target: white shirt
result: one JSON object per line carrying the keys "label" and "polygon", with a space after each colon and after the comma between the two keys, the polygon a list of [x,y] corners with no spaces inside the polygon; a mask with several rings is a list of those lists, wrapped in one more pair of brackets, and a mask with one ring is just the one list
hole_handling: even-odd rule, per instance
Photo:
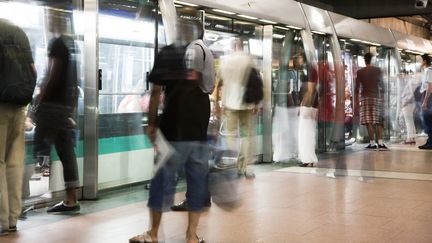
{"label": "white shirt", "polygon": [[422,76],[422,83],[420,91],[422,93],[427,90],[430,83],[432,83],[432,67],[428,67],[424,69]]}
{"label": "white shirt", "polygon": [[223,81],[223,91],[222,102],[223,106],[229,109],[234,110],[244,110],[253,109],[254,105],[244,103],[243,99],[246,88],[246,82],[249,76],[250,68],[253,67],[253,62],[252,58],[248,55],[242,52],[235,52],[233,54],[221,57],[220,72],[220,77]]}

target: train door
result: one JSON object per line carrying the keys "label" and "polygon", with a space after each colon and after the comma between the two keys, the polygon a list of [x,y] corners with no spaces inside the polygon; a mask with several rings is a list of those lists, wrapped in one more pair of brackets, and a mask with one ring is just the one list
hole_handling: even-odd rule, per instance
{"label": "train door", "polygon": [[329,151],[331,143],[331,133],[335,126],[336,104],[336,82],[334,61],[330,37],[323,34],[313,33],[313,38],[318,58],[318,99],[319,103],[318,124],[317,148],[319,152]]}
{"label": "train door", "polygon": [[147,115],[149,100],[149,84],[147,77],[153,65],[154,57],[159,45],[164,45],[165,39],[161,24],[161,18],[153,1],[139,1],[127,4],[121,1],[107,1],[99,0],[98,29],[98,61],[100,82],[97,102],[98,106],[97,155],[98,159],[97,180],[98,189],[104,189],[151,180],[153,168],[153,151],[152,146],[145,134],[145,128],[147,124]]}
{"label": "train door", "polygon": [[[400,104],[399,99],[401,90],[397,80],[397,76],[399,72],[397,62],[393,48],[389,48],[368,42],[355,40],[346,40],[342,39],[341,41],[342,57],[345,68],[345,75],[346,97],[352,101],[355,99],[354,95],[354,90],[357,71],[366,66],[364,62],[363,55],[368,52],[373,53],[372,65],[379,67],[382,73],[382,79],[384,83],[385,91],[384,97],[382,97],[384,102],[384,124],[383,139],[394,142],[398,140],[400,129],[399,124],[397,121],[400,114]],[[353,138],[360,142],[368,142],[369,138],[365,127],[359,125],[358,112],[352,106],[354,117],[353,124],[351,133]],[[346,117],[350,111],[346,106]]]}
{"label": "train door", "polygon": [[272,133],[273,147],[273,161],[280,162],[285,162],[297,159],[298,153],[299,120],[298,116],[302,93],[302,83],[309,81],[311,73],[306,58],[301,31],[296,29],[279,27],[273,29],[273,51],[272,74],[272,103],[273,129]]}

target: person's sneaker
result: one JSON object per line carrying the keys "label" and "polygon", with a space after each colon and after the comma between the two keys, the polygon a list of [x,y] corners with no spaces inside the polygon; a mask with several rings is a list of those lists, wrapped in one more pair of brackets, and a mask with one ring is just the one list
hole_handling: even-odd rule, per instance
{"label": "person's sneaker", "polygon": [[0,228],[0,236],[7,236],[9,233],[8,229],[6,229]]}
{"label": "person's sneaker", "polygon": [[432,144],[430,144],[426,143],[426,144],[420,146],[417,148],[424,150],[431,150],[432,148]]}
{"label": "person's sneaker", "polygon": [[377,145],[375,143],[374,145],[370,144],[364,148],[367,149],[377,149]]}
{"label": "person's sneaker", "polygon": [[47,213],[75,213],[80,211],[80,206],[78,202],[73,206],[69,206],[65,205],[63,201],[51,207],[47,210]]}
{"label": "person's sneaker", "polygon": [[379,144],[378,147],[379,150],[388,150],[388,147],[384,144]]}
{"label": "person's sneaker", "polygon": [[188,204],[186,199],[184,200],[179,203],[172,206],[171,205],[171,210],[174,211],[188,211]]}
{"label": "person's sneaker", "polygon": [[255,174],[252,172],[250,171],[248,171],[244,173],[246,179],[254,179],[255,178]]}
{"label": "person's sneaker", "polygon": [[15,226],[10,226],[8,230],[8,232],[12,233],[13,232],[17,232],[17,227]]}

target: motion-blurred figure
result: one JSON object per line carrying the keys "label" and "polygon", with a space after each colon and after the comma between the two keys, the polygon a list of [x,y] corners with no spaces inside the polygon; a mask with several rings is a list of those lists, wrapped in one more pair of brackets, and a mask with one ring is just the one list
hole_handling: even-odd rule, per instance
{"label": "motion-blurred figure", "polygon": [[46,78],[41,85],[40,96],[35,116],[36,123],[34,147],[36,155],[41,153],[46,154],[46,151],[53,143],[63,166],[63,173],[66,191],[66,195],[65,199],[47,210],[48,213],[78,212],[80,208],[75,190],[79,185],[78,169],[76,155],[74,150],[76,137],[75,133],[76,127],[75,116],[78,96],[76,63],[72,57],[77,51],[73,38],[63,34],[66,29],[66,21],[60,16],[53,15],[50,16],[49,23],[50,31],[54,36],[49,45],[49,57],[48,68]]}
{"label": "motion-blurred figure", "polygon": [[[224,120],[226,128],[226,140],[229,150],[238,152],[237,159],[237,167],[239,176],[244,176],[248,179],[252,179],[256,177],[253,171],[247,168],[248,164],[253,163],[252,148],[252,137],[254,128],[253,117],[258,111],[258,104],[246,103],[244,97],[246,90],[246,86],[251,72],[254,67],[254,62],[250,55],[246,54],[243,50],[243,42],[239,39],[235,39],[233,45],[234,53],[221,57],[220,72],[220,80],[219,85],[222,86],[222,101]],[[238,146],[238,140],[240,140],[240,146]]]}
{"label": "motion-blurred figure", "polygon": [[315,151],[316,143],[316,130],[318,115],[318,95],[317,91],[318,77],[318,73],[313,64],[306,64],[306,58],[304,53],[299,54],[301,55],[296,56],[294,61],[295,67],[298,70],[300,82],[301,80],[300,97],[299,119],[298,138],[298,144],[300,164],[301,167],[314,167],[318,161]]}
{"label": "motion-blurred figure", "polygon": [[21,213],[22,195],[22,189],[24,166],[24,151],[25,143],[24,138],[25,106],[31,101],[36,81],[36,72],[33,63],[32,54],[28,39],[23,30],[6,20],[0,18],[0,236],[17,231],[17,219]]}
{"label": "motion-blurred figure", "polygon": [[[128,242],[158,242],[158,232],[163,212],[169,209],[173,202],[176,183],[176,174],[181,168],[185,169],[187,185],[187,192],[186,197],[188,205],[188,227],[186,233],[186,243],[204,242],[197,235],[197,229],[201,213],[205,206],[208,192],[207,180],[208,166],[207,130],[210,114],[210,104],[208,92],[213,89],[212,85],[207,85],[203,80],[202,67],[195,66],[200,62],[195,62],[199,57],[203,60],[202,51],[199,46],[190,45],[193,40],[197,39],[197,23],[179,19],[178,30],[178,38],[175,43],[162,48],[157,56],[153,69],[150,74],[149,79],[152,84],[149,112],[149,125],[147,129],[147,134],[152,142],[156,146],[155,141],[161,140],[157,128],[175,150],[174,154],[162,165],[151,181],[148,205],[150,210],[151,226],[149,231],[131,238]],[[158,104],[163,87],[165,92],[163,113],[157,123]]]}
{"label": "motion-blurred figure", "polygon": [[421,87],[420,92],[423,98],[421,102],[422,113],[423,117],[424,129],[428,136],[427,142],[423,145],[419,146],[419,149],[425,149],[429,150],[432,149],[432,99],[430,98],[432,90],[432,78],[431,57],[425,53],[422,57],[423,62],[422,63],[422,68],[424,69],[422,79],[422,83]]}
{"label": "motion-blurred figure", "polygon": [[407,72],[408,71],[403,71],[400,75],[401,80],[406,84],[402,92],[401,97],[401,105],[402,109],[401,109],[404,119],[406,127],[407,135],[406,139],[403,143],[412,145],[416,143],[415,141],[416,135],[416,129],[414,119],[414,111],[416,106],[414,96],[414,91],[418,85],[416,82],[415,77]]}
{"label": "motion-blurred figure", "polygon": [[[376,149],[385,150],[389,148],[384,144],[382,139],[383,127],[383,113],[384,85],[381,75],[381,70],[377,67],[371,66],[372,54],[367,52],[364,56],[366,67],[363,68],[357,71],[357,76],[355,84],[355,107],[360,107],[360,123],[367,126],[368,134],[371,141],[365,149]],[[375,129],[376,131],[376,137],[375,134]],[[360,99],[359,97],[360,92]]]}

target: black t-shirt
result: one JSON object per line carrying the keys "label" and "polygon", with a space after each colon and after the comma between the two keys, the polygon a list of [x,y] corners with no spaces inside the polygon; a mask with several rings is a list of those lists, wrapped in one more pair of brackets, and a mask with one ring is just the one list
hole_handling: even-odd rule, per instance
{"label": "black t-shirt", "polygon": [[77,89],[76,64],[72,59],[72,55],[75,51],[74,39],[66,36],[62,36],[51,40],[49,47],[49,57],[52,58],[59,59],[61,62],[58,78],[54,80],[50,80],[46,87],[44,95],[41,102],[53,103],[72,107],[76,107]]}
{"label": "black t-shirt", "polygon": [[185,65],[184,59],[186,50],[186,46],[180,46],[170,45],[163,48],[157,55],[154,66],[148,80],[155,84],[160,85],[165,87],[164,105],[164,111],[160,118],[159,126],[162,132],[168,141],[205,141],[207,138],[207,130],[210,114],[210,104],[208,95],[202,92],[199,86],[199,81],[188,79],[188,71]]}

